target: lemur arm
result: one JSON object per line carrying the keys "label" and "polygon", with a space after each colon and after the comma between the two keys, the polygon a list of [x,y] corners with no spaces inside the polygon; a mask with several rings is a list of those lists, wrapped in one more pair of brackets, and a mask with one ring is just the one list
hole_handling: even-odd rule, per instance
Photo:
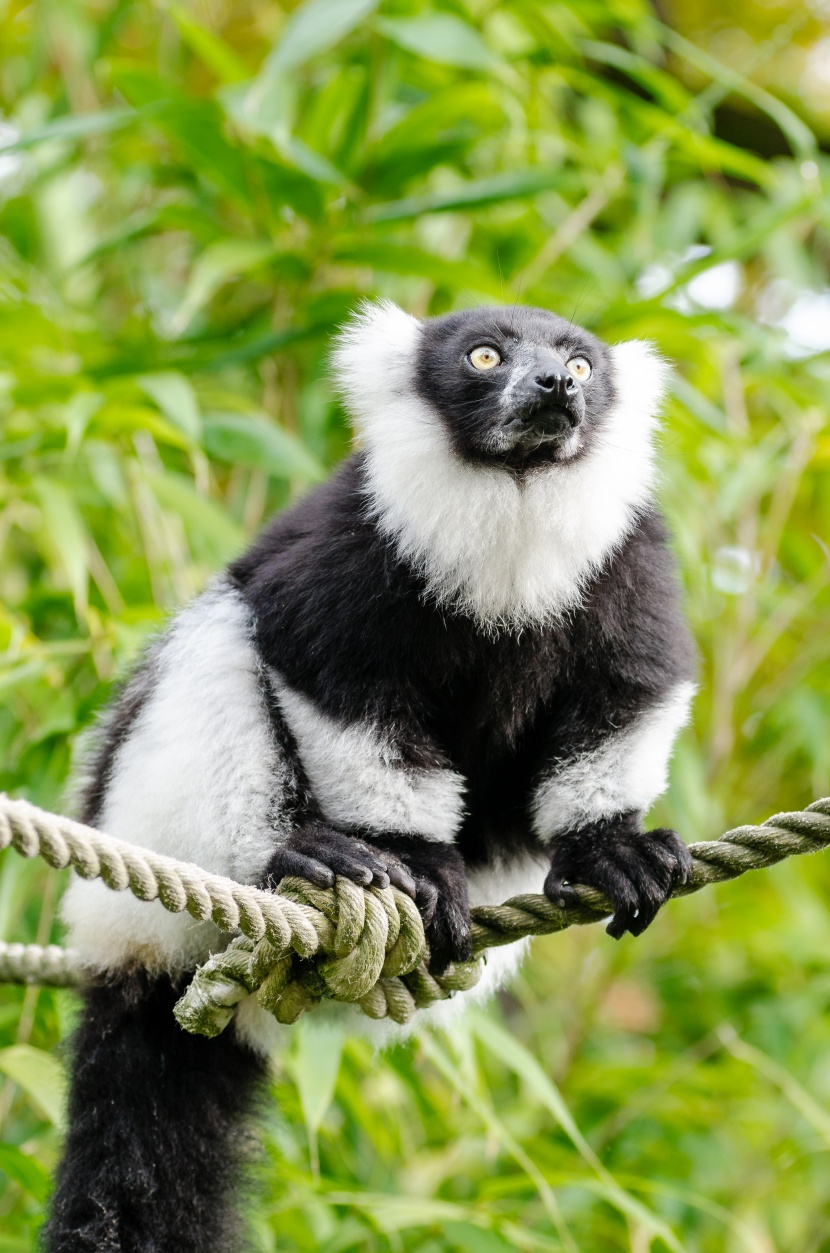
{"label": "lemur arm", "polygon": [[294,761],[303,800],[297,805],[291,832],[275,846],[263,879],[274,887],[287,875],[297,874],[323,886],[331,886],[339,874],[365,886],[387,887],[390,883],[414,898],[423,916],[431,951],[431,969],[441,971],[450,961],[467,959],[470,949],[470,923],[464,862],[454,842],[463,817],[464,780],[423,732],[401,717],[385,719],[383,726],[368,719],[352,722],[335,719],[271,670],[272,714],[281,724],[286,754]]}
{"label": "lemur arm", "polygon": [[580,751],[553,758],[537,778],[531,799],[531,819],[537,837],[552,849],[551,866],[544,889],[550,899],[565,903],[572,894],[568,885],[580,883],[596,887],[607,895],[616,909],[607,931],[617,939],[627,930],[637,936],[648,926],[675,886],[686,881],[692,863],[685,845],[673,831],[662,829],[644,831],[642,818],[667,785],[668,766],[677,733],[687,719],[694,688],[692,683],[682,681],[618,720],[609,718]]}

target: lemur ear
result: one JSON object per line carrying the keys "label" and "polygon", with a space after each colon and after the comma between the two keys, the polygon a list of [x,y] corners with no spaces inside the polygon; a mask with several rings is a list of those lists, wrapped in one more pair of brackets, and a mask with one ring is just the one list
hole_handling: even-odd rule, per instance
{"label": "lemur ear", "polygon": [[669,384],[671,366],[659,353],[652,342],[644,340],[631,340],[616,344],[611,350],[614,365],[615,383],[619,405],[646,420],[655,421]]}
{"label": "lemur ear", "polygon": [[421,327],[421,323],[390,300],[366,302],[339,333],[332,357],[332,374],[334,383],[358,424],[381,406],[389,403],[411,391]]}

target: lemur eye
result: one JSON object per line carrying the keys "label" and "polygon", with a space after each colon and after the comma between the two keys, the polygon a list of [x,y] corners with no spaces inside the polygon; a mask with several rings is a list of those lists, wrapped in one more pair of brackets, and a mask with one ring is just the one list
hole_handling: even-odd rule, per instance
{"label": "lemur eye", "polygon": [[592,367],[588,359],[583,356],[576,356],[567,361],[567,368],[576,379],[581,382],[587,381],[592,376]]}
{"label": "lemur eye", "polygon": [[490,370],[500,364],[502,359],[499,353],[493,348],[489,346],[478,346],[469,352],[469,359],[471,363],[477,370],[484,371]]}

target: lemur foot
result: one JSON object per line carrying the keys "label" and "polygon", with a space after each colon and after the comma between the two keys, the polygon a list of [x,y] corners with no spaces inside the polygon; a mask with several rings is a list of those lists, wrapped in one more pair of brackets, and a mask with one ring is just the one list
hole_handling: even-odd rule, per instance
{"label": "lemur foot", "polygon": [[378,838],[379,856],[394,858],[404,865],[414,878],[416,890],[414,898],[421,913],[430,950],[429,970],[434,974],[442,974],[452,962],[469,960],[471,953],[471,923],[464,863],[460,852],[453,846],[431,843],[417,837],[392,835]]}
{"label": "lemur foot", "polygon": [[604,893],[614,905],[614,913],[606,932],[618,940],[627,930],[636,937],[648,927],[675,887],[687,882],[692,866],[691,856],[685,844],[674,831],[662,828],[640,833],[630,822],[607,821],[558,837],[551,868],[544,885],[544,893],[554,902],[564,905],[575,898],[571,884],[578,883],[593,887]]}
{"label": "lemur foot", "polygon": [[355,837],[345,834],[319,821],[307,824],[293,832],[286,841],[275,849],[265,873],[266,886],[273,888],[286,876],[297,876],[307,879],[318,887],[333,887],[336,876],[341,875],[364,887],[373,886],[384,889],[392,884],[417,901],[417,887],[415,879],[400,859]]}

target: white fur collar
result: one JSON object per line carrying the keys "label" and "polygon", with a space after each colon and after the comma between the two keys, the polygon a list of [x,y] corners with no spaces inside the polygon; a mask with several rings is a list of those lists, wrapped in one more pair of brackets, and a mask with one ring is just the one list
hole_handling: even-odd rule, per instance
{"label": "white fur collar", "polygon": [[436,601],[473,616],[487,629],[518,628],[551,620],[579,603],[586,582],[624,538],[649,498],[655,474],[652,440],[667,369],[645,341],[629,341],[612,348],[619,399],[591,454],[572,463],[554,466],[520,482],[506,469],[470,465],[455,453],[440,417],[412,386],[421,323],[389,301],[366,307],[342,333],[334,358],[337,378],[367,457],[370,508],[383,531],[394,539],[400,553],[422,573]]}

